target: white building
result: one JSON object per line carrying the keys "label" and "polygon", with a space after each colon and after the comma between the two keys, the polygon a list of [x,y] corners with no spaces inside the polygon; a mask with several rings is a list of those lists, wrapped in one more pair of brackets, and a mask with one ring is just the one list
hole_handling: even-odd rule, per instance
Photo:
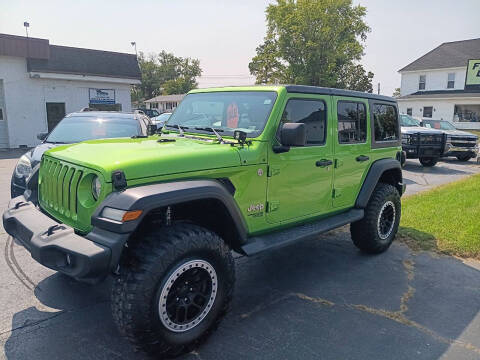
{"label": "white building", "polygon": [[[480,39],[468,40],[444,43],[400,70],[401,78],[401,95],[398,99],[399,111],[419,118],[443,119],[454,122],[456,127],[466,129],[480,129]],[[467,68],[468,70],[468,82],[467,79]]]}
{"label": "white building", "polygon": [[185,94],[176,94],[172,95],[161,95],[145,101],[146,107],[149,109],[157,109],[160,113],[167,112],[171,112],[175,109],[185,96]]}
{"label": "white building", "polygon": [[139,84],[141,78],[136,56],[129,54],[51,45],[48,40],[0,34],[0,148],[30,147],[40,143],[36,137],[38,133],[50,131],[68,113],[78,111],[85,107],[93,107],[103,110],[114,110],[131,111],[130,87],[134,84]]}

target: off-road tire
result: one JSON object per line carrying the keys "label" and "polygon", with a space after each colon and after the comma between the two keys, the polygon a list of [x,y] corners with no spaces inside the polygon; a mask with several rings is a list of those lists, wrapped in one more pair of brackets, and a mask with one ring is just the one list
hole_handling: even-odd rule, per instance
{"label": "off-road tire", "polygon": [[419,158],[420,163],[425,167],[432,167],[436,165],[438,161],[438,158],[432,157],[421,157],[423,158]]}
{"label": "off-road tire", "polygon": [[457,156],[457,158],[459,161],[466,162],[470,160],[473,156],[472,156],[469,154],[465,155],[461,155]]}
{"label": "off-road tire", "polygon": [[[401,204],[399,192],[395,187],[389,184],[379,183],[372,194],[365,210],[364,218],[351,224],[350,227],[351,237],[356,247],[365,252],[374,254],[381,253],[387,250],[391,244],[397,232],[401,215]],[[380,234],[379,218],[382,211],[392,207],[392,203],[395,209],[393,216],[393,225],[389,233]],[[388,235],[384,238],[380,235]],[[387,208],[383,207],[388,204]]]}
{"label": "off-road tire", "polygon": [[[111,300],[113,318],[120,332],[138,349],[160,359],[177,357],[196,348],[214,331],[229,308],[232,299],[235,279],[234,262],[230,249],[218,235],[201,227],[187,223],[180,223],[167,227],[162,227],[151,230],[133,246],[128,248],[122,259],[120,273],[115,279],[112,287]],[[182,332],[176,332],[169,329],[160,318],[162,291],[168,288],[167,281],[172,277],[178,276],[177,272],[187,263],[207,261],[213,267],[217,282],[216,293],[208,313],[191,328]]]}

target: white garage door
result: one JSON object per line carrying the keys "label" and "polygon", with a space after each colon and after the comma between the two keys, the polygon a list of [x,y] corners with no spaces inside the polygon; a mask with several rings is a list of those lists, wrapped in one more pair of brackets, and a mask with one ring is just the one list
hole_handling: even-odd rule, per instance
{"label": "white garage door", "polygon": [[0,148],[8,148],[8,137],[7,126],[6,113],[4,97],[4,93],[3,80],[0,79]]}

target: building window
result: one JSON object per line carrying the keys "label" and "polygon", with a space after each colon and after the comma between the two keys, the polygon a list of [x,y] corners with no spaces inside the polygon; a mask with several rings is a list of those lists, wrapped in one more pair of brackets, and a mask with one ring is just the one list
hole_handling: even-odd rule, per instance
{"label": "building window", "polygon": [[337,106],[338,118],[338,140],[340,144],[359,143],[366,141],[366,108],[365,103],[345,101],[339,101]]}
{"label": "building window", "polygon": [[396,109],[393,105],[379,104],[374,104],[373,110],[374,122],[374,139],[376,142],[383,141],[394,141],[398,140],[398,118]]}
{"label": "building window", "polygon": [[327,119],[326,104],[321,100],[293,99],[288,101],[282,116],[282,123],[304,123],[306,130],[306,145],[321,145],[325,144],[326,124]]}
{"label": "building window", "polygon": [[426,86],[426,75],[420,75],[419,78],[419,90],[425,90]]}
{"label": "building window", "polygon": [[3,120],[4,120],[3,108],[0,108],[0,121]]}
{"label": "building window", "polygon": [[454,119],[452,119],[456,122],[480,122],[480,104],[463,104],[459,105],[455,105],[454,110]]}
{"label": "building window", "polygon": [[407,108],[407,112],[406,110],[407,115],[412,116],[412,108]]}
{"label": "building window", "polygon": [[428,118],[432,118],[433,111],[433,107],[429,106],[430,107],[424,107],[423,110],[423,117]]}
{"label": "building window", "polygon": [[455,86],[455,73],[449,73],[448,75],[447,88],[449,89],[453,89]]}
{"label": "building window", "polygon": [[158,103],[150,103],[150,108],[153,109],[157,109],[158,107]]}

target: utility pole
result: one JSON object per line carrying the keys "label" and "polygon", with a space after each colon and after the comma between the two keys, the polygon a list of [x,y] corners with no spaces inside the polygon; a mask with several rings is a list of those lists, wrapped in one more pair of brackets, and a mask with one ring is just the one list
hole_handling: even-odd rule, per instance
{"label": "utility pole", "polygon": [[380,94],[380,88],[381,90],[380,84],[379,82],[378,85],[377,93]]}
{"label": "utility pole", "polygon": [[30,25],[26,20],[23,25],[24,25],[26,32],[27,50],[27,58],[26,56],[27,67],[29,70],[29,38],[28,29]]}
{"label": "utility pole", "polygon": [[136,46],[136,42],[132,41],[134,42],[131,42],[131,46],[133,46],[135,51],[135,53],[138,59],[137,47]]}

